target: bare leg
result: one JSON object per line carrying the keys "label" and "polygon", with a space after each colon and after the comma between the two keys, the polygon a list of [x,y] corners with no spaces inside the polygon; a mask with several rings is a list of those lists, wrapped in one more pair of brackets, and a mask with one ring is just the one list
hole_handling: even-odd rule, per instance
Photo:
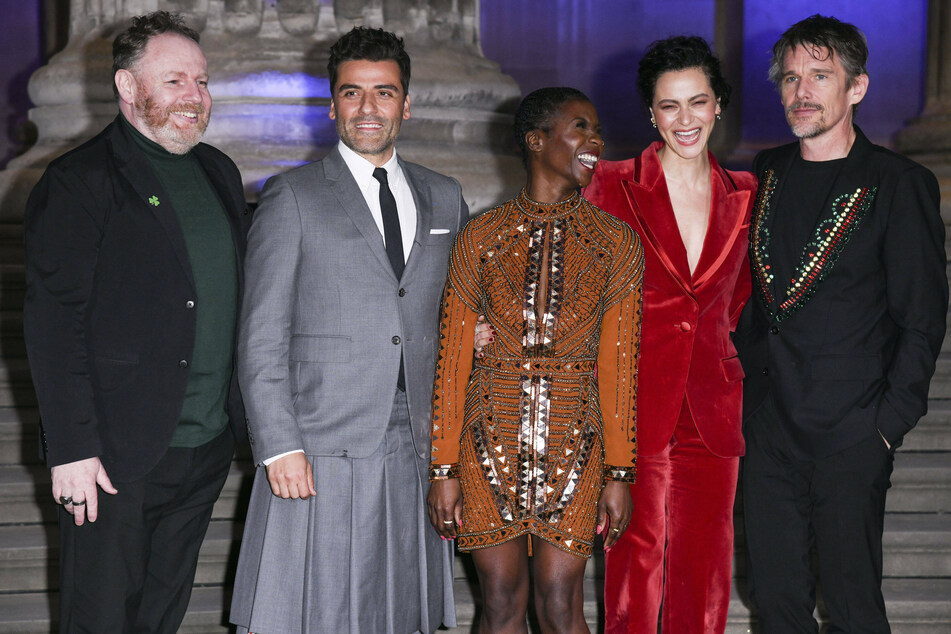
{"label": "bare leg", "polygon": [[533,543],[533,563],[535,602],[537,614],[542,631],[546,634],[578,634],[590,632],[583,615],[583,579],[586,562],[585,558],[567,553],[540,539],[535,539]]}
{"label": "bare leg", "polygon": [[529,574],[527,550],[527,535],[514,540],[484,549],[471,551],[478,574],[483,608],[478,632],[482,634],[527,634],[526,614],[529,592]]}

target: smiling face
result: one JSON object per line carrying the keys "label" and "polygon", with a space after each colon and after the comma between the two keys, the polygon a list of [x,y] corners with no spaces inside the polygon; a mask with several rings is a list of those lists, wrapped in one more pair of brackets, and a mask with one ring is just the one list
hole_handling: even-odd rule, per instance
{"label": "smiling face", "polygon": [[132,125],[144,135],[175,155],[186,153],[199,142],[208,125],[212,103],[208,88],[207,62],[198,44],[189,38],[177,34],[168,33],[151,37],[141,57],[132,69],[120,69],[115,78],[120,97],[120,108]]}
{"label": "smiling face", "polygon": [[343,143],[378,167],[382,166],[391,158],[395,141],[399,132],[402,120],[410,118],[410,99],[402,90],[399,66],[395,61],[350,60],[340,64],[329,116],[335,120],[338,134]]}
{"label": "smiling face", "polygon": [[585,100],[573,99],[564,103],[552,117],[548,131],[534,130],[528,133],[527,144],[535,158],[530,166],[533,171],[533,182],[540,184],[545,182],[568,193],[579,187],[585,187],[590,183],[594,170],[603,150],[603,143],[598,115],[592,103]]}
{"label": "smiling face", "polygon": [[706,155],[709,138],[714,128],[716,117],[720,112],[720,107],[710,83],[705,74],[700,68],[689,68],[681,70],[665,72],[659,76],[655,85],[652,106],[650,111],[666,147],[682,158],[690,159]]}
{"label": "smiling face", "polygon": [[852,127],[852,106],[863,99],[868,83],[868,76],[863,74],[854,78],[851,86],[846,72],[837,56],[829,54],[828,49],[807,48],[801,45],[786,52],[783,60],[780,93],[787,120],[794,135],[801,139],[813,139],[824,135],[849,137]]}

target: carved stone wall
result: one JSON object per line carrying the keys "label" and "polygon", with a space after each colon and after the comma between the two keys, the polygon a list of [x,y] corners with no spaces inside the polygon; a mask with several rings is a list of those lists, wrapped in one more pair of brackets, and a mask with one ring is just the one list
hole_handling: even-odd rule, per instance
{"label": "carved stone wall", "polygon": [[248,198],[253,201],[268,176],[323,156],[337,140],[334,126],[328,115],[330,101],[326,67],[329,46],[344,32],[356,25],[383,27],[404,37],[413,63],[410,91],[412,118],[403,125],[397,148],[402,156],[459,179],[471,208],[481,210],[513,194],[525,179],[511,141],[511,114],[520,95],[517,84],[482,55],[479,42],[479,0],[70,0],[70,38],[66,48],[32,76],[29,88],[34,107],[29,114],[40,135],[35,146],[0,173],[0,221],[20,218],[27,194],[50,160],[94,135],[116,116],[111,73],[111,40],[129,24],[129,17],[160,9],[181,13],[201,34],[201,45],[209,61],[210,89],[215,103],[205,140],[229,154],[241,169]]}

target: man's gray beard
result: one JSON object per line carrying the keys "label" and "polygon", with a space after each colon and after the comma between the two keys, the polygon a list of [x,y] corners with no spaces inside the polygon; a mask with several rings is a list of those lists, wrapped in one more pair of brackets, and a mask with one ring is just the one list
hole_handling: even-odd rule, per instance
{"label": "man's gray beard", "polygon": [[[200,142],[206,128],[197,128],[198,135],[193,139],[176,129],[171,123],[171,116],[167,110],[163,113],[155,113],[150,100],[147,99],[145,103],[140,106],[136,105],[137,114],[140,121],[142,121],[155,138],[157,143],[172,154],[182,155],[187,153]],[[154,122],[164,115],[163,123]],[[198,115],[203,116],[203,112]]]}

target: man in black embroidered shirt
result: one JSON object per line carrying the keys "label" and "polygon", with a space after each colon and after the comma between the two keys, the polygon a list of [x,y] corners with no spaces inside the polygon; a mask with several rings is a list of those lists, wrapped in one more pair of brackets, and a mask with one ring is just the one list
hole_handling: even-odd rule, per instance
{"label": "man in black embroidered shirt", "polygon": [[884,507],[895,449],[927,409],[928,388],[945,331],[948,291],[945,269],[944,226],[939,213],[939,187],[931,171],[868,141],[852,119],[869,86],[866,39],[856,27],[818,14],[793,25],[774,46],[770,78],[777,85],[789,125],[800,142],[761,152],[753,163],[760,189],[751,224],[751,257],[754,291],[737,329],[736,342],[746,374],[744,393],[746,455],[742,469],[750,593],[763,633],[815,632],[815,584],[809,552],[817,548],[823,597],[832,631],[889,632],[881,585]]}
{"label": "man in black embroidered shirt", "polygon": [[176,632],[186,611],[197,563],[198,551],[232,460],[234,430],[240,438],[246,426],[233,372],[233,349],[247,216],[240,175],[234,163],[218,150],[199,142],[211,112],[207,67],[196,33],[175,15],[158,12],[134,19],[113,43],[114,88],[121,115],[95,138],[52,162],[30,197],[25,214],[26,269],[25,336],[41,416],[45,455],[51,470],[53,496],[61,506],[60,632]]}

